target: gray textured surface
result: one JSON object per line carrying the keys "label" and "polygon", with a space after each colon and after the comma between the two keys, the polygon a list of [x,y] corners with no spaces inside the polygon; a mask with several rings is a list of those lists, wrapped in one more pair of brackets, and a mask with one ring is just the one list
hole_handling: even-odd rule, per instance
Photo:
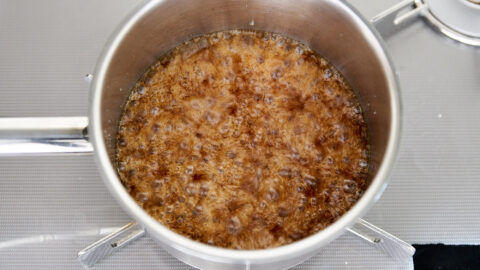
{"label": "gray textured surface", "polygon": [[[381,199],[367,215],[366,219],[409,242],[418,243],[480,243],[480,110],[480,50],[456,44],[434,32],[422,22],[418,22],[388,40],[388,46],[398,71],[402,88],[403,122],[402,146],[389,186]],[[121,19],[138,1],[130,0],[73,0],[17,1],[0,0],[0,116],[74,116],[86,114],[88,91],[82,76],[92,71],[97,57],[108,36]],[[18,158],[0,158],[0,269],[82,269],[75,259],[76,252],[112,229],[126,224],[130,219],[115,203],[101,181],[91,156],[78,157]],[[353,237],[344,235],[332,243],[318,255],[296,268],[299,269],[411,269],[412,265],[395,262]],[[148,238],[144,238],[103,261],[94,269],[191,269],[167,254]],[[398,0],[351,0],[368,19]]]}

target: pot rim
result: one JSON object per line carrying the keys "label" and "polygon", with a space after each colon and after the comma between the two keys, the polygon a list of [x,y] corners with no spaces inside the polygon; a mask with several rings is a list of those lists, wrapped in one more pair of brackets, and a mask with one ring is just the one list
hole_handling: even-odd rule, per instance
{"label": "pot rim", "polygon": [[125,36],[135,24],[139,20],[152,8],[166,0],[153,0],[146,3],[141,4],[130,13],[112,34],[105,46],[97,63],[89,95],[89,137],[94,147],[96,160],[103,179],[110,192],[127,213],[145,227],[146,231],[165,244],[176,250],[211,261],[229,263],[245,263],[250,264],[268,262],[275,260],[284,260],[313,252],[339,236],[358,219],[379,199],[387,184],[388,176],[393,166],[399,145],[401,124],[400,117],[400,104],[398,80],[391,60],[385,48],[385,44],[376,30],[349,4],[343,1],[334,1],[338,8],[342,9],[350,15],[373,46],[386,74],[389,88],[391,109],[391,117],[390,134],[384,157],[378,170],[370,185],[357,203],[345,214],[331,225],[317,233],[295,242],[283,246],[266,249],[252,250],[234,250],[212,246],[192,240],[171,230],[164,226],[149,215],[132,199],[121,183],[114,167],[110,161],[104,141],[101,120],[101,102],[103,86],[107,70],[115,52]]}

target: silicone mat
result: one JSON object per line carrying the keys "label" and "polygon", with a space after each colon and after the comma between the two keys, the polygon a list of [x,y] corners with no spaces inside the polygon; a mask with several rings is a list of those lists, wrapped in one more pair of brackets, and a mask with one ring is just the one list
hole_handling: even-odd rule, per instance
{"label": "silicone mat", "polygon": [[[368,213],[365,219],[410,243],[480,244],[480,102],[480,50],[458,44],[437,33],[419,20],[387,40],[387,46],[396,67],[402,88],[403,118],[402,144],[389,185],[383,196]],[[88,88],[83,78],[84,74],[92,72],[97,58],[109,35],[124,16],[139,2],[131,0],[46,0],[42,1],[16,0],[0,0],[0,116],[84,116],[87,110]],[[76,253],[82,248],[130,220],[115,202],[104,186],[91,156],[0,158],[0,269],[82,269],[76,258]],[[412,263],[399,263],[387,257],[353,236],[344,235],[330,244],[317,255],[294,269],[412,269]],[[145,237],[101,262],[93,269],[192,269],[166,253],[149,238]],[[372,0],[368,1],[351,0],[366,18],[370,18],[399,1]]]}

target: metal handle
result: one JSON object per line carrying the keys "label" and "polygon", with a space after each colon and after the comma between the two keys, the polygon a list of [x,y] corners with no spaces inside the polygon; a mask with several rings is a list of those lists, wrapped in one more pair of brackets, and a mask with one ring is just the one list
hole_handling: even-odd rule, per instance
{"label": "metal handle", "polygon": [[78,261],[85,267],[91,267],[97,263],[101,259],[111,254],[129,243],[143,236],[145,233],[144,229],[138,224],[136,222],[132,221],[125,226],[101,239],[82,250],[78,252]]}
{"label": "metal handle", "polygon": [[31,118],[0,118],[0,156],[42,155],[55,154],[89,153],[93,151],[92,145],[88,141],[87,129],[88,121],[88,117],[35,117]]}
{"label": "metal handle", "polygon": [[348,229],[349,232],[353,234],[366,241],[370,245],[376,248],[384,253],[389,256],[399,261],[406,261],[410,260],[415,252],[415,248],[409,244],[393,235],[385,231],[362,219],[360,219],[354,226]]}
{"label": "metal handle", "polygon": [[395,33],[399,30],[403,28],[415,20],[428,6],[422,1],[414,0],[405,0],[388,9],[376,16],[371,20],[377,31],[385,38],[386,38]]}

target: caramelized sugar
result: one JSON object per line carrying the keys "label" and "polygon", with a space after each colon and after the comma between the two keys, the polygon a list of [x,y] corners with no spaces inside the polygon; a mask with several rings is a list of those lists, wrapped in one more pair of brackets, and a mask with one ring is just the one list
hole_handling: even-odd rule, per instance
{"label": "caramelized sugar", "polygon": [[323,59],[301,44],[279,35],[260,32],[231,31],[215,33],[195,39],[175,49],[153,66],[137,84],[128,101],[121,119],[118,134],[118,167],[122,181],[133,198],[151,215],[170,229],[204,243],[233,249],[261,249],[283,245],[303,238],[321,230],[343,215],[359,198],[366,186],[367,158],[368,150],[365,125],[359,104],[350,88],[339,73]]}

